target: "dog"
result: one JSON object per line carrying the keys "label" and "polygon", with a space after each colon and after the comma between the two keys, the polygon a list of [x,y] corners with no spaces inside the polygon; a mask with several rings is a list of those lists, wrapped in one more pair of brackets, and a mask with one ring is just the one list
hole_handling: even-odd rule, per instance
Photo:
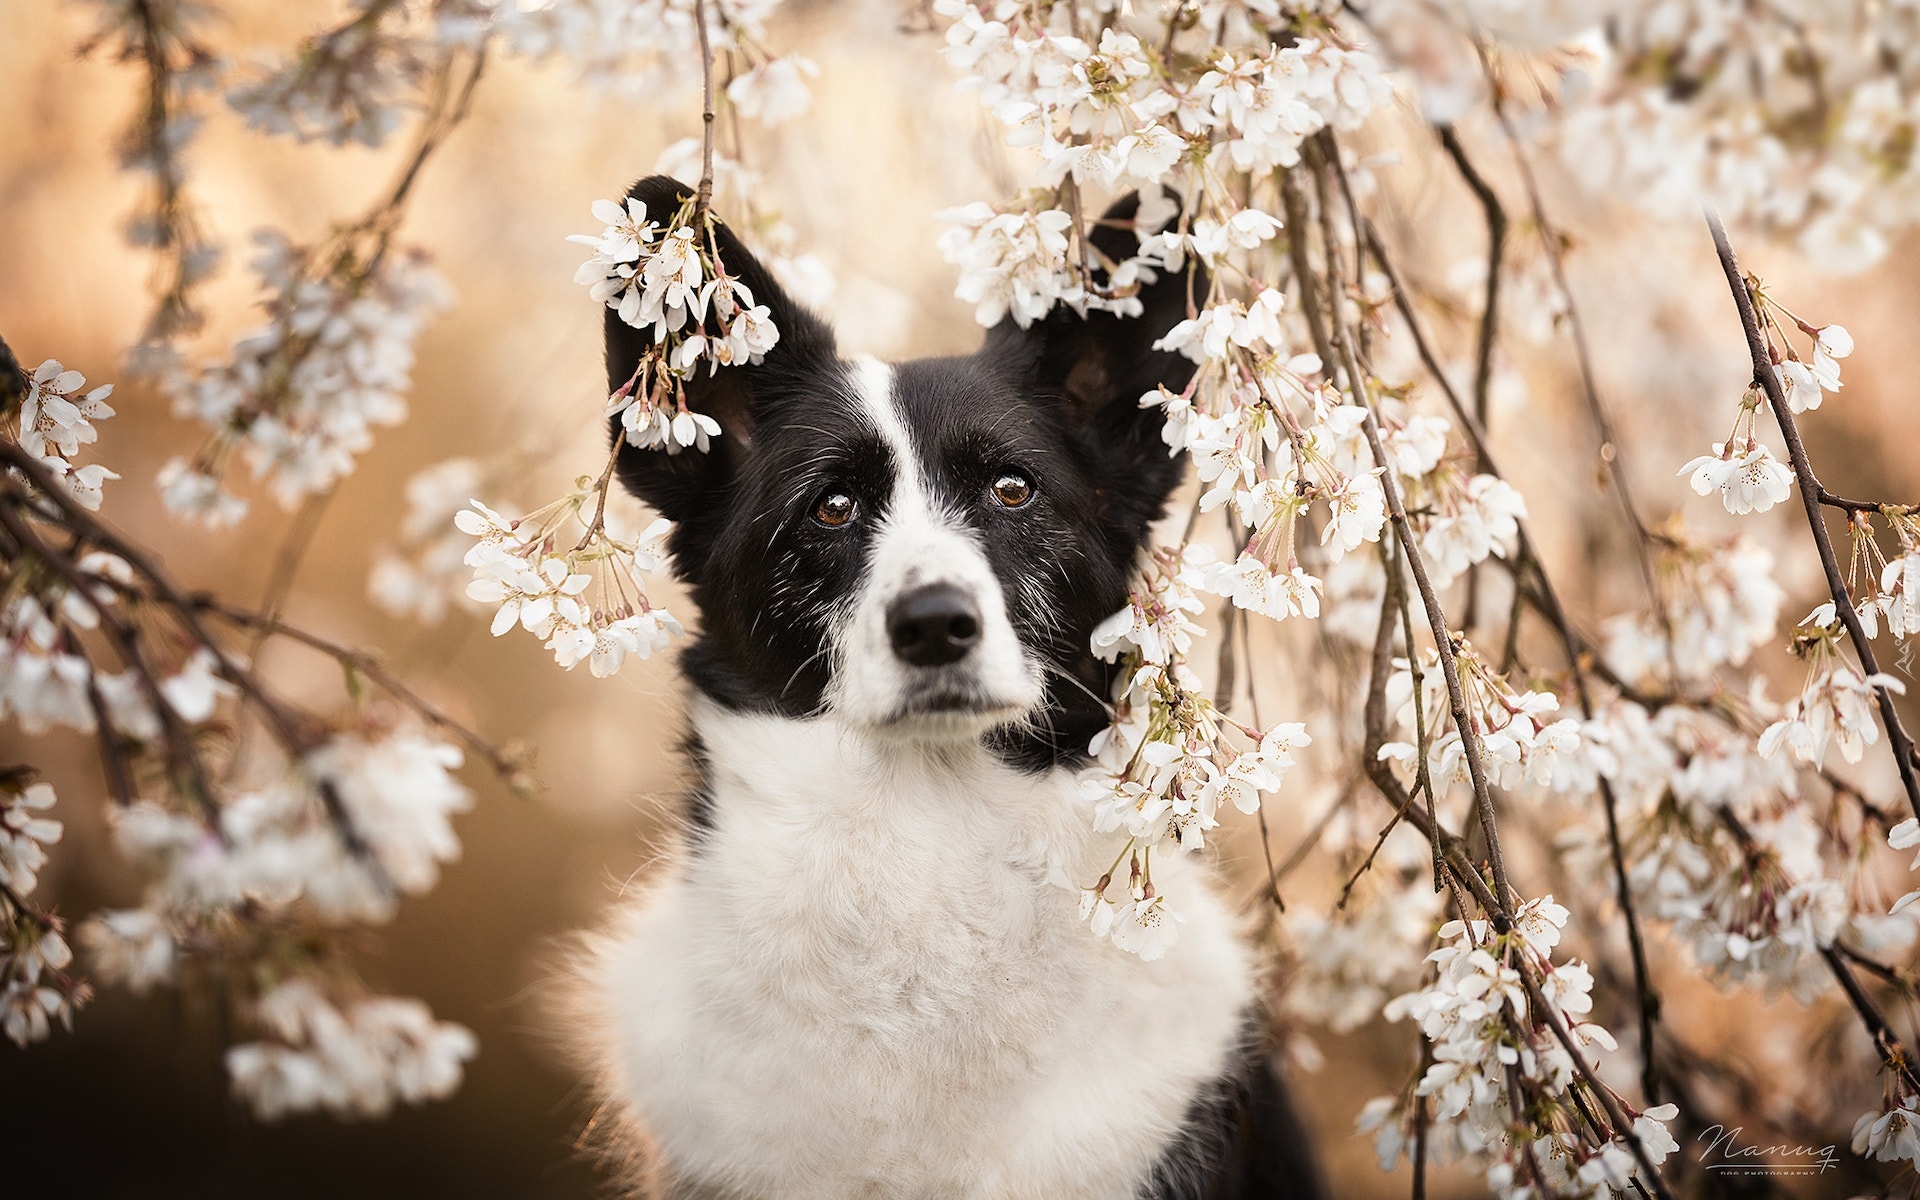
{"label": "dog", "polygon": [[[1059,310],[1023,329],[1003,319],[975,355],[890,364],[839,356],[830,327],[792,301],[731,231],[717,228],[719,259],[768,308],[781,336],[764,361],[686,380],[688,403],[723,427],[706,453],[622,447],[616,466],[622,484],[673,522],[671,557],[702,618],[679,663],[690,688],[688,844],[586,954],[582,1023],[607,1115],[645,1141],[655,1183],[673,1197],[1319,1200],[1325,1191],[1270,1056],[1253,955],[1234,913],[1184,855],[1154,868],[1162,890],[1180,896],[1185,922],[1166,956],[1148,962],[1093,937],[1078,913],[1079,892],[1107,870],[1118,846],[1092,831],[1091,804],[1076,777],[1108,715],[1117,668],[1091,653],[1090,631],[1125,604],[1131,567],[1182,472],[1142,394],[1187,384],[1192,364],[1152,344],[1187,313],[1189,279],[1169,271],[1141,289],[1138,317]],[[605,356],[612,386],[629,380],[652,335],[607,313]],[[1135,252],[1130,196],[1099,221],[1095,242],[1116,263]],[[653,176],[630,189],[654,213],[674,212],[691,193],[675,180]]]}

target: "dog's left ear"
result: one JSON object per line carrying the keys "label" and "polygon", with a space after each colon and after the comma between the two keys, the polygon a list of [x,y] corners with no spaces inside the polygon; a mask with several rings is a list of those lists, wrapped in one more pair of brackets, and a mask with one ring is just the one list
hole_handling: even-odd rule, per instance
{"label": "dog's left ear", "polygon": [[[1165,416],[1160,408],[1141,408],[1139,399],[1160,385],[1179,393],[1191,379],[1196,364],[1177,352],[1153,350],[1153,344],[1187,316],[1188,296],[1206,296],[1206,272],[1190,259],[1188,271],[1162,271],[1138,292],[1143,311],[1132,318],[1095,310],[1083,317],[1062,306],[1023,330],[1008,316],[990,331],[982,355],[1016,374],[1019,386],[1038,401],[1053,403],[1074,440],[1088,453],[1109,505],[1125,524],[1144,533],[1184,474],[1184,459],[1171,454],[1161,435]],[[1132,193],[1113,204],[1090,233],[1090,241],[1110,260],[1119,264],[1139,253],[1133,226],[1140,199]]]}
{"label": "dog's left ear", "polygon": [[[748,286],[756,303],[766,305],[779,337],[760,363],[725,366],[712,374],[700,363],[683,385],[690,410],[715,419],[723,431],[704,452],[690,448],[675,453],[620,443],[618,476],[627,489],[677,523],[707,509],[717,491],[724,488],[751,445],[752,431],[769,404],[782,396],[804,390],[808,381],[828,373],[836,357],[834,335],[829,327],[790,297],[727,225],[717,222],[712,235],[722,265],[730,276]],[[605,315],[606,362],[610,389],[616,389],[632,377],[639,361],[655,347],[652,328],[634,328],[610,308]],[[627,194],[644,202],[648,215],[663,220],[685,207],[694,190],[667,176],[653,176],[635,183]],[[622,438],[620,417],[611,422],[612,437]]]}

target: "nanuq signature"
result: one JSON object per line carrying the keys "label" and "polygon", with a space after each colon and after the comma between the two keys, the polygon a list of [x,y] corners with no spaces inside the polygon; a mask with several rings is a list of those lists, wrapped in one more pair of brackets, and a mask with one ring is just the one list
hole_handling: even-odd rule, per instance
{"label": "nanuq signature", "polygon": [[1821,1174],[1837,1165],[1837,1148],[1831,1144],[1821,1147],[1782,1144],[1761,1147],[1742,1144],[1743,1127],[1727,1129],[1718,1123],[1702,1131],[1697,1139],[1707,1144],[1700,1161],[1706,1170],[1734,1174],[1767,1175]]}

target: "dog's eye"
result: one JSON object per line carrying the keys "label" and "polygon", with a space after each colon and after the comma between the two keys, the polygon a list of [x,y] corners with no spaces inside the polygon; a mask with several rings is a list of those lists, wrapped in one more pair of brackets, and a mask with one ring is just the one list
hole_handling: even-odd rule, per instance
{"label": "dog's eye", "polygon": [[1003,507],[1017,508],[1029,503],[1034,493],[1034,484],[1023,474],[1016,471],[1006,471],[1001,473],[992,485],[991,493],[995,501]]}
{"label": "dog's eye", "polygon": [[824,526],[837,528],[849,524],[858,515],[858,503],[852,495],[845,491],[837,489],[829,489],[818,498],[813,516],[815,521]]}

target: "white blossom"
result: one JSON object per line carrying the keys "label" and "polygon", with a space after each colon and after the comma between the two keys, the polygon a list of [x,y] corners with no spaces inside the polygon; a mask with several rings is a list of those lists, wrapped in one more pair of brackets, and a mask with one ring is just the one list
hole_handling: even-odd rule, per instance
{"label": "white blossom", "polygon": [[62,822],[44,815],[56,800],[51,785],[41,782],[29,785],[15,795],[0,794],[0,883],[17,895],[26,896],[35,891],[39,872],[47,861],[45,847],[59,842],[64,830]]}
{"label": "white blossom", "polygon": [[1445,509],[1425,522],[1425,528],[1420,537],[1420,547],[1435,586],[1444,586],[1492,554],[1508,555],[1518,536],[1518,521],[1527,515],[1525,500],[1511,485],[1495,476],[1480,474],[1468,479],[1463,487],[1449,490]]}
{"label": "white blossom", "polygon": [[162,466],[155,479],[164,505],[172,512],[213,530],[237,525],[247,514],[248,506],[245,501],[225,491],[217,477],[195,469],[184,459],[175,457]]}
{"label": "white blossom", "polygon": [[[205,424],[212,446],[237,445],[256,479],[265,481],[285,508],[308,495],[328,491],[353,470],[357,456],[371,446],[372,430],[404,421],[416,338],[431,316],[449,304],[448,288],[420,252],[392,248],[360,278],[336,262],[317,272],[306,254],[276,231],[260,230],[253,237],[259,249],[253,264],[262,286],[269,322],[235,342],[226,360],[174,376],[168,383],[176,414]],[[158,478],[164,498],[174,512],[215,525],[232,524],[243,512],[208,471],[173,460]]]}
{"label": "white blossom", "polygon": [[1783,748],[1790,749],[1796,759],[1820,768],[1830,745],[1837,745],[1845,761],[1853,763],[1861,760],[1864,748],[1880,740],[1874,688],[1884,688],[1896,694],[1905,694],[1904,682],[1884,673],[1862,676],[1851,667],[1843,664],[1814,672],[1798,697],[1788,702],[1784,716],[1768,726],[1760,737],[1756,748],[1762,757],[1772,757]]}
{"label": "white blossom", "polygon": [[1851,1149],[1857,1155],[1879,1161],[1920,1163],[1920,1112],[1916,1112],[1916,1097],[1910,1095],[1883,1111],[1865,1113],[1854,1125],[1851,1141]]}
{"label": "white blossom", "polygon": [[274,1039],[241,1043],[226,1050],[226,1065],[234,1093],[264,1122],[321,1109],[343,1117],[368,1118],[385,1116],[397,1102],[416,1105],[451,1094],[461,1082],[465,1063],[478,1047],[470,1031],[454,1023],[436,1021],[423,1003],[391,997],[366,997],[339,1005],[312,980],[296,977],[275,985],[258,998],[256,1017]]}
{"label": "white blossom", "polygon": [[1766,447],[1750,441],[1745,450],[1736,453],[1728,444],[1715,443],[1714,454],[1695,458],[1682,467],[1679,474],[1690,475],[1692,489],[1702,497],[1718,491],[1727,510],[1736,515],[1765,511],[1788,498],[1794,481],[1793,471],[1773,458]]}
{"label": "white blossom", "polygon": [[67,998],[55,987],[30,983],[18,977],[8,979],[0,990],[0,1031],[18,1046],[25,1047],[44,1040],[49,1036],[54,1020],[71,1027],[71,1005]]}
{"label": "white blossom", "polygon": [[106,983],[124,985],[137,994],[145,994],[156,983],[173,983],[180,952],[166,919],[154,911],[138,908],[101,911],[80,927],[79,936],[97,976]]}
{"label": "white blossom", "polygon": [[30,453],[44,461],[77,455],[80,446],[96,442],[98,434],[91,421],[114,416],[114,410],[104,402],[113,392],[113,384],[103,385],[81,395],[86,381],[79,371],[66,369],[56,360],[48,359],[32,373],[20,418],[20,445]]}
{"label": "white blossom", "polygon": [[438,883],[438,865],[458,858],[460,847],[449,818],[472,807],[472,794],[451,774],[464,760],[458,747],[404,731],[375,741],[340,735],[306,756],[305,766],[318,785],[330,786],[358,836],[363,839],[391,881],[403,891],[421,893]]}
{"label": "white blossom", "polygon": [[414,474],[405,485],[406,512],[399,525],[400,545],[381,548],[368,578],[368,597],[389,614],[414,618],[430,624],[440,621],[450,603],[465,600],[465,553],[470,542],[454,523],[470,497],[482,490],[486,475],[479,460],[462,457],[439,462]]}
{"label": "white blossom", "polygon": [[[692,0],[550,0],[539,5],[503,4],[497,10],[497,28],[512,52],[539,62],[557,58],[570,61],[577,75],[594,87],[618,90],[633,98],[647,97],[660,86],[662,75],[690,78],[697,86],[700,58]],[[708,34],[716,52],[738,48],[737,37],[755,45],[765,38],[765,23],[780,0],[713,0],[706,17]]]}
{"label": "white blossom", "polygon": [[160,691],[167,702],[186,723],[197,723],[207,720],[213,713],[218,700],[235,692],[234,685],[219,677],[217,660],[211,650],[203,646],[196,649],[177,673],[160,682]]}
{"label": "white blossom", "polygon": [[1704,679],[1722,665],[1738,666],[1747,662],[1752,649],[1773,636],[1785,594],[1776,578],[1774,556],[1746,535],[1712,543],[1693,540],[1674,528],[1667,533],[1658,565],[1665,622],[1651,614],[1624,615],[1607,620],[1607,657],[1624,676],[1635,680],[1676,668],[1683,679]]}
{"label": "white blossom", "polygon": [[962,269],[954,295],[975,306],[975,319],[982,325],[993,326],[1010,313],[1018,326],[1025,328],[1050,311],[1057,302],[1076,302],[1083,294],[1065,264],[1071,215],[1061,210],[1047,210],[1036,213],[996,212],[988,205],[977,202],[963,208],[947,210],[937,215],[956,226],[942,234],[939,243],[943,255]]}
{"label": "white blossom", "polygon": [[288,63],[265,65],[257,77],[228,92],[227,101],[255,130],[340,146],[352,142],[371,147],[381,146],[419,106],[415,89],[432,67],[433,47],[378,14],[368,14],[307,41]]}
{"label": "white blossom", "polygon": [[789,55],[758,64],[735,78],[725,92],[742,116],[758,120],[770,127],[779,125],[805,114],[810,107],[812,98],[804,78],[819,75],[818,66],[805,56]]}

